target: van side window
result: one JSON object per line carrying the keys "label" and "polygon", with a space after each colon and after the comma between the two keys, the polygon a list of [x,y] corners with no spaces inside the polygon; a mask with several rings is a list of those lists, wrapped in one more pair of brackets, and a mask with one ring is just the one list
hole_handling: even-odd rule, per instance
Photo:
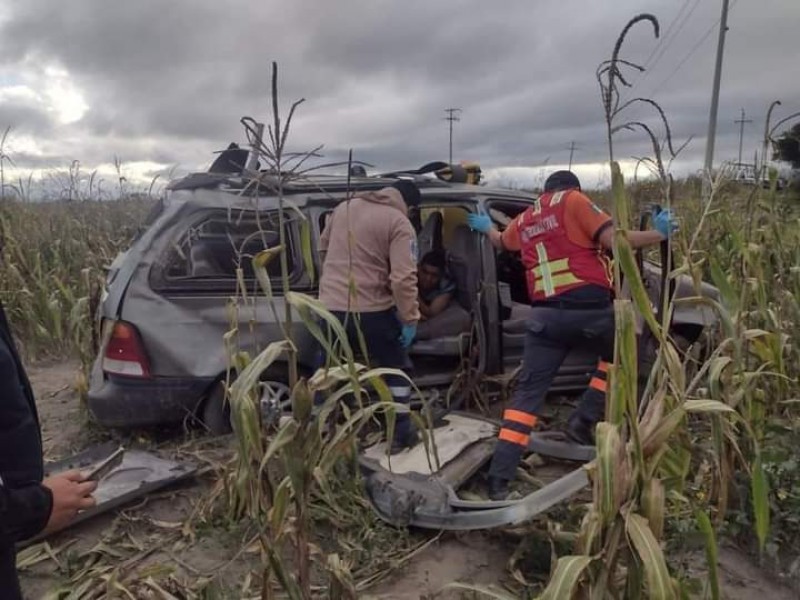
{"label": "van side window", "polygon": [[[172,283],[195,281],[229,281],[235,286],[237,268],[241,268],[246,281],[256,279],[252,264],[252,258],[262,250],[278,246],[280,238],[278,230],[277,215],[263,214],[257,218],[253,215],[241,216],[231,215],[230,219],[223,213],[193,224],[173,246],[163,267],[163,278],[169,287]],[[267,272],[271,278],[280,278],[281,271],[280,260],[276,257],[267,264]],[[290,234],[287,226],[288,258],[289,274],[294,273],[295,267]]]}

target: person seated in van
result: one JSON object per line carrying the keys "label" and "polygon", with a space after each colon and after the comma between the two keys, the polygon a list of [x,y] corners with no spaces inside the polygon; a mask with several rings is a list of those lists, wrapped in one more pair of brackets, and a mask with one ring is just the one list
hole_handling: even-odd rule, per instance
{"label": "person seated in van", "polygon": [[455,300],[457,289],[455,282],[447,276],[446,267],[446,260],[444,251],[436,249],[426,253],[422,258],[418,266],[418,276],[419,306],[421,317],[417,330],[415,340],[422,340],[457,335],[469,329],[470,320],[469,315]]}

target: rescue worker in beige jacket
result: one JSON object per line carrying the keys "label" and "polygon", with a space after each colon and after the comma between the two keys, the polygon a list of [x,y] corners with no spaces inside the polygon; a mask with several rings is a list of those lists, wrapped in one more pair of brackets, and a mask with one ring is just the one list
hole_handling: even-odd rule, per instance
{"label": "rescue worker in beige jacket", "polygon": [[[338,205],[329,218],[321,235],[320,250],[323,256],[323,267],[320,282],[319,300],[343,323],[353,348],[360,349],[359,330],[363,337],[368,364],[372,367],[406,369],[410,364],[407,349],[413,341],[420,316],[418,302],[417,271],[417,243],[416,234],[408,216],[410,208],[417,209],[422,195],[416,185],[408,180],[399,180],[393,185],[374,192],[365,192]],[[407,412],[398,414],[390,450],[395,453],[414,445],[419,438]],[[407,380],[399,376],[387,376],[386,382],[396,402],[409,404],[411,388]]]}

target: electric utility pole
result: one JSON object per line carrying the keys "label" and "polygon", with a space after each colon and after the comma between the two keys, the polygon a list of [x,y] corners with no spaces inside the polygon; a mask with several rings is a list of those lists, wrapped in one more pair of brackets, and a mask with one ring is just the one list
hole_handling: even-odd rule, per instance
{"label": "electric utility pole", "polygon": [[742,107],[741,112],[741,118],[736,120],[733,122],[740,125],[739,140],[738,163],[741,164],[742,159],[743,139],[744,123],[752,123],[753,121],[749,119],[745,119],[745,111]]}
{"label": "electric utility pole", "polygon": [[449,122],[449,164],[453,165],[453,123],[461,120],[459,114],[463,110],[459,108],[446,108],[445,111],[448,115],[445,119]]}
{"label": "electric utility pole", "polygon": [[569,165],[568,169],[571,170],[573,161],[573,158],[575,150],[579,150],[580,148],[581,147],[575,145],[575,141],[572,141],[569,147],[568,148],[570,151],[569,161]]}
{"label": "electric utility pole", "polygon": [[722,13],[720,21],[720,25],[715,70],[709,119],[704,169],[710,174],[712,169],[716,131],[718,107],[723,57],[725,38],[727,30],[727,21],[729,6],[729,0],[723,0]]}

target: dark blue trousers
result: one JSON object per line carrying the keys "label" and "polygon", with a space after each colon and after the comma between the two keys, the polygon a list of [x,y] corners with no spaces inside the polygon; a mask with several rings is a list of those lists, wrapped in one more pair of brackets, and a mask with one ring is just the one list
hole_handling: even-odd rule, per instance
{"label": "dark blue trousers", "polygon": [[[388,368],[408,371],[412,365],[407,352],[400,341],[402,327],[393,308],[385,311],[373,312],[351,313],[333,311],[332,314],[344,325],[350,345],[356,355],[362,355],[370,368]],[[395,402],[406,404],[410,403],[411,389],[409,381],[398,375],[389,375],[384,378]],[[407,413],[398,413],[395,428],[395,436],[405,436],[410,426],[410,419]]]}
{"label": "dark blue trousers", "polygon": [[598,366],[589,386],[582,396],[574,417],[593,424],[604,418],[607,365],[613,360],[614,342],[614,307],[609,303],[607,307],[586,308],[535,306],[527,325],[522,370],[508,408],[505,412],[490,470],[491,476],[507,480],[513,479],[522,454],[527,448],[531,431],[536,422],[552,382],[568,353],[575,349],[587,350],[599,356]]}

